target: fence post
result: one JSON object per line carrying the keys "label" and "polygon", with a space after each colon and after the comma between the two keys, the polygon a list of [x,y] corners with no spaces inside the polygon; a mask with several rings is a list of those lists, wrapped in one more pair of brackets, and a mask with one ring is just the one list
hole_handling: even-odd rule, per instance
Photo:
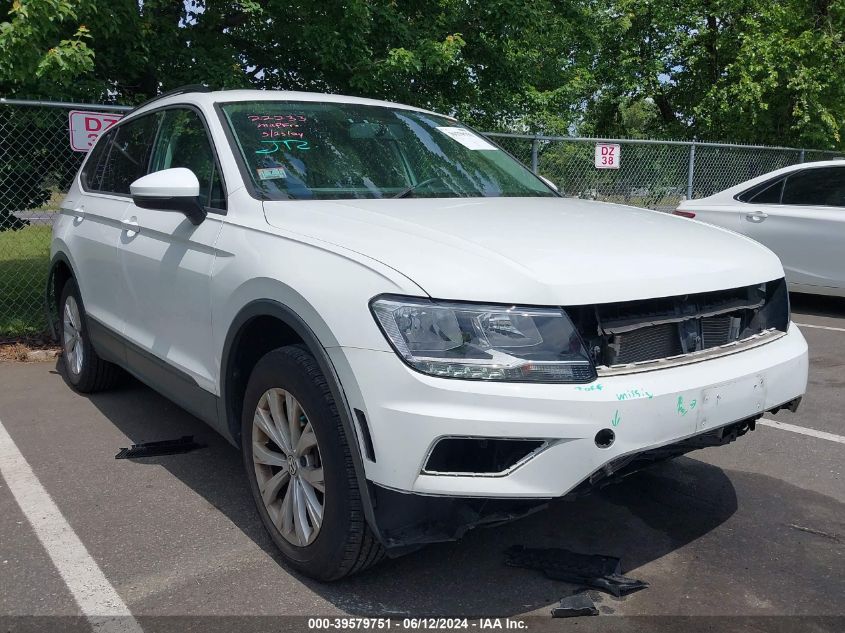
{"label": "fence post", "polygon": [[799,163],[803,164],[805,161],[805,150],[803,147],[800,151],[799,158]]}
{"label": "fence post", "polygon": [[696,145],[694,140],[690,146],[687,185],[687,200],[692,199],[693,191],[693,185],[695,161],[695,157]]}
{"label": "fence post", "polygon": [[538,162],[539,140],[539,134],[535,134],[534,138],[532,139],[531,154],[531,169],[534,174],[538,174]]}

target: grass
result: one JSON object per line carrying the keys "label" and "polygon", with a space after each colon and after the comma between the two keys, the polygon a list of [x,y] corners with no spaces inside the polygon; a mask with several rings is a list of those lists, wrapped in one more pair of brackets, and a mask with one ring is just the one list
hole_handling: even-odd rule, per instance
{"label": "grass", "polygon": [[0,233],[0,337],[15,337],[42,333],[47,328],[44,312],[44,294],[49,265],[49,252],[51,233],[51,227],[44,225],[32,225],[17,231],[6,230]]}

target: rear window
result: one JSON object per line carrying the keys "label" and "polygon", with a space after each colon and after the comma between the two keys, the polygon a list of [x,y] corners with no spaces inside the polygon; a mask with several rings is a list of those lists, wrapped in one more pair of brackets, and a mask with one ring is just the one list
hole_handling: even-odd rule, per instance
{"label": "rear window", "polygon": [[832,167],[808,169],[789,175],[786,179],[781,203],[791,205],[824,206],[832,206],[841,207],[845,206],[845,166],[841,167]]}
{"label": "rear window", "polygon": [[153,140],[157,130],[160,117],[160,112],[136,118],[116,126],[107,132],[105,136],[98,141],[87,162],[83,174],[83,181],[87,188],[94,191],[126,195],[130,193],[130,183],[147,174]]}
{"label": "rear window", "polygon": [[737,199],[743,202],[755,204],[780,204],[785,177],[781,177],[773,181],[767,181],[757,185],[737,196]]}

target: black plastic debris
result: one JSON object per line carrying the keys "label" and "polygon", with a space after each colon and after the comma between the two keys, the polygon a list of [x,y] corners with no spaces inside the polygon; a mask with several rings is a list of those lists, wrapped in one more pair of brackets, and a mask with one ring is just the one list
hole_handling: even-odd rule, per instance
{"label": "black plastic debris", "polygon": [[121,448],[119,452],[115,455],[115,459],[130,459],[186,453],[199,448],[204,448],[205,445],[195,442],[193,436],[186,435],[176,439],[137,444],[133,444],[130,448]]}
{"label": "black plastic debris", "polygon": [[600,555],[586,555],[559,548],[526,548],[522,546],[513,546],[506,551],[506,565],[541,570],[549,578],[603,590],[615,596],[620,597],[641,589],[648,587],[648,583],[621,575],[621,562],[618,558]]}
{"label": "black plastic debris", "polygon": [[561,618],[599,615],[599,611],[594,605],[592,598],[585,592],[572,595],[562,598],[558,606],[552,607],[551,614],[553,618]]}

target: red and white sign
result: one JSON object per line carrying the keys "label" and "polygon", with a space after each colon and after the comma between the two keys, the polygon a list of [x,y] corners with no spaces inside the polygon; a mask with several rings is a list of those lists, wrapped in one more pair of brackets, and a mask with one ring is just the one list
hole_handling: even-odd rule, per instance
{"label": "red and white sign", "polygon": [[75,151],[88,152],[101,133],[109,128],[122,118],[121,114],[74,110],[69,112],[70,147]]}
{"label": "red and white sign", "polygon": [[621,150],[619,144],[613,144],[597,143],[595,147],[595,167],[598,169],[619,169],[620,165]]}

